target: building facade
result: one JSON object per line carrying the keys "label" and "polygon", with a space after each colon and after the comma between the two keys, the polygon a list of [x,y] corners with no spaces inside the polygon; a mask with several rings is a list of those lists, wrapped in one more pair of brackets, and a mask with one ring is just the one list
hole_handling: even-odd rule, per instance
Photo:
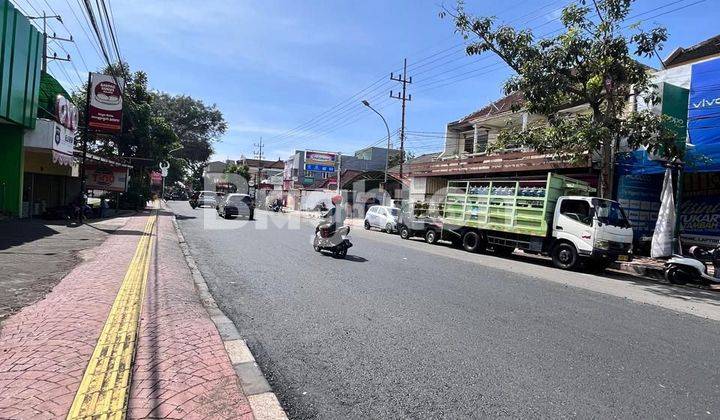
{"label": "building facade", "polygon": [[[589,182],[593,185],[597,185],[597,173],[593,170],[590,158],[583,164],[572,163],[559,160],[550,153],[541,153],[519,147],[507,148],[501,151],[492,151],[491,147],[502,130],[510,128],[525,129],[529,124],[542,123],[544,117],[531,114],[523,110],[524,98],[522,93],[517,92],[506,96],[458,120],[448,123],[445,129],[445,139],[442,152],[436,156],[430,156],[409,164],[410,182],[409,199],[413,201],[440,201],[444,199],[444,190],[449,180],[458,179],[498,179],[507,178],[544,179],[549,171],[556,172]],[[586,112],[587,106],[569,107],[561,112],[572,114]]]}
{"label": "building facade", "polygon": [[[653,81],[662,99],[660,103],[649,107],[654,113],[666,115],[668,128],[676,132],[678,142],[686,145],[686,155],[680,172],[674,171],[679,236],[683,246],[716,244],[720,236],[720,35],[691,46],[678,48],[663,61],[664,68],[653,75]],[[637,150],[618,160],[617,198],[626,209],[637,238],[647,247],[653,235],[660,205],[660,196],[665,168],[664,163],[642,150]]]}
{"label": "building facade", "polygon": [[24,155],[23,142],[24,131],[35,128],[38,105],[42,54],[42,36],[16,8],[7,0],[0,0],[0,33],[2,33],[0,63],[0,212],[13,216],[20,216],[22,207]]}

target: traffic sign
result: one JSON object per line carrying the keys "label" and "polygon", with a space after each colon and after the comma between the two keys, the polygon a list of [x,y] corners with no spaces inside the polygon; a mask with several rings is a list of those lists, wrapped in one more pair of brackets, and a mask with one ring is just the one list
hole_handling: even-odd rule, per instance
{"label": "traffic sign", "polygon": [[167,177],[170,164],[167,162],[161,162],[159,166],[163,177]]}

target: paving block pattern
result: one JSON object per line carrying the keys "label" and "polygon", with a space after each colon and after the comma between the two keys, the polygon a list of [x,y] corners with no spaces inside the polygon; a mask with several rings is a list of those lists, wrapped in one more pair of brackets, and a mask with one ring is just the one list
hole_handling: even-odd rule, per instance
{"label": "paving block pattern", "polygon": [[128,413],[129,418],[200,418],[253,419],[251,407],[241,390],[231,362],[219,333],[203,305],[195,288],[192,275],[179,246],[170,215],[161,215],[158,221],[158,239],[155,246],[155,261],[150,271],[140,326],[138,346],[133,374]]}
{"label": "paving block pattern", "polygon": [[101,245],[93,250],[89,259],[74,268],[43,300],[25,308],[3,322],[0,331],[0,418],[40,419],[63,418],[67,415],[89,360],[134,252],[146,221],[146,215],[132,218],[116,235],[112,235]]}

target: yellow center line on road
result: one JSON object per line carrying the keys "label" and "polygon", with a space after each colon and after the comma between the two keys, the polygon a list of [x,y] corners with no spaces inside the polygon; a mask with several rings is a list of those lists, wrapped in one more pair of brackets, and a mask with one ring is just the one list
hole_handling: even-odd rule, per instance
{"label": "yellow center line on road", "polygon": [[130,381],[136,345],[140,315],[148,276],[153,238],[152,234],[157,222],[157,209],[149,217],[134,254],[89,362],[67,417],[69,419],[125,419],[130,387]]}

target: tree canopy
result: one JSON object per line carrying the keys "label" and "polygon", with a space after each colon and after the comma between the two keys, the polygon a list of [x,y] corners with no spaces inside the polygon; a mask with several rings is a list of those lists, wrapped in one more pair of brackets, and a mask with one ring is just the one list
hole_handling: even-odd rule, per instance
{"label": "tree canopy", "polygon": [[[569,4],[563,10],[560,20],[565,30],[557,36],[538,37],[529,29],[518,29],[498,23],[494,17],[478,17],[467,14],[463,0],[459,0],[453,10],[443,9],[441,17],[452,16],[456,30],[468,43],[466,51],[469,56],[490,52],[495,54],[516,73],[503,85],[506,93],[521,91],[525,97],[524,110],[547,117],[547,121],[522,130],[509,128],[501,133],[495,150],[511,144],[524,146],[543,152],[552,152],[562,159],[577,160],[589,159],[591,155],[598,154],[600,163],[600,194],[605,197],[610,196],[614,163],[620,140],[624,140],[630,148],[646,147],[650,152],[663,154],[668,159],[679,157],[682,152],[675,142],[675,135],[666,128],[661,117],[647,110],[628,109],[633,97],[655,105],[660,100],[650,83],[652,70],[637,60],[657,56],[667,38],[667,31],[660,26],[644,32],[638,25],[626,25],[634,0],[580,0]],[[563,114],[558,111],[577,105],[587,105],[588,112]]]}
{"label": "tree canopy", "polygon": [[[134,166],[130,188],[139,196],[138,201],[147,198],[148,170],[157,169],[161,162],[169,161],[170,167],[166,183],[172,184],[176,181],[202,177],[202,169],[213,152],[213,145],[228,128],[220,110],[215,105],[209,106],[200,100],[184,95],[173,95],[151,90],[147,74],[142,71],[131,72],[128,63],[117,63],[102,70],[104,74],[122,75],[124,80],[123,101],[123,122],[121,134],[113,135],[90,132],[88,140],[88,151],[105,157],[127,159]],[[80,127],[84,126],[87,85],[83,90],[74,93],[74,101],[80,112]],[[80,130],[76,139],[78,148],[82,146],[86,131]]]}

